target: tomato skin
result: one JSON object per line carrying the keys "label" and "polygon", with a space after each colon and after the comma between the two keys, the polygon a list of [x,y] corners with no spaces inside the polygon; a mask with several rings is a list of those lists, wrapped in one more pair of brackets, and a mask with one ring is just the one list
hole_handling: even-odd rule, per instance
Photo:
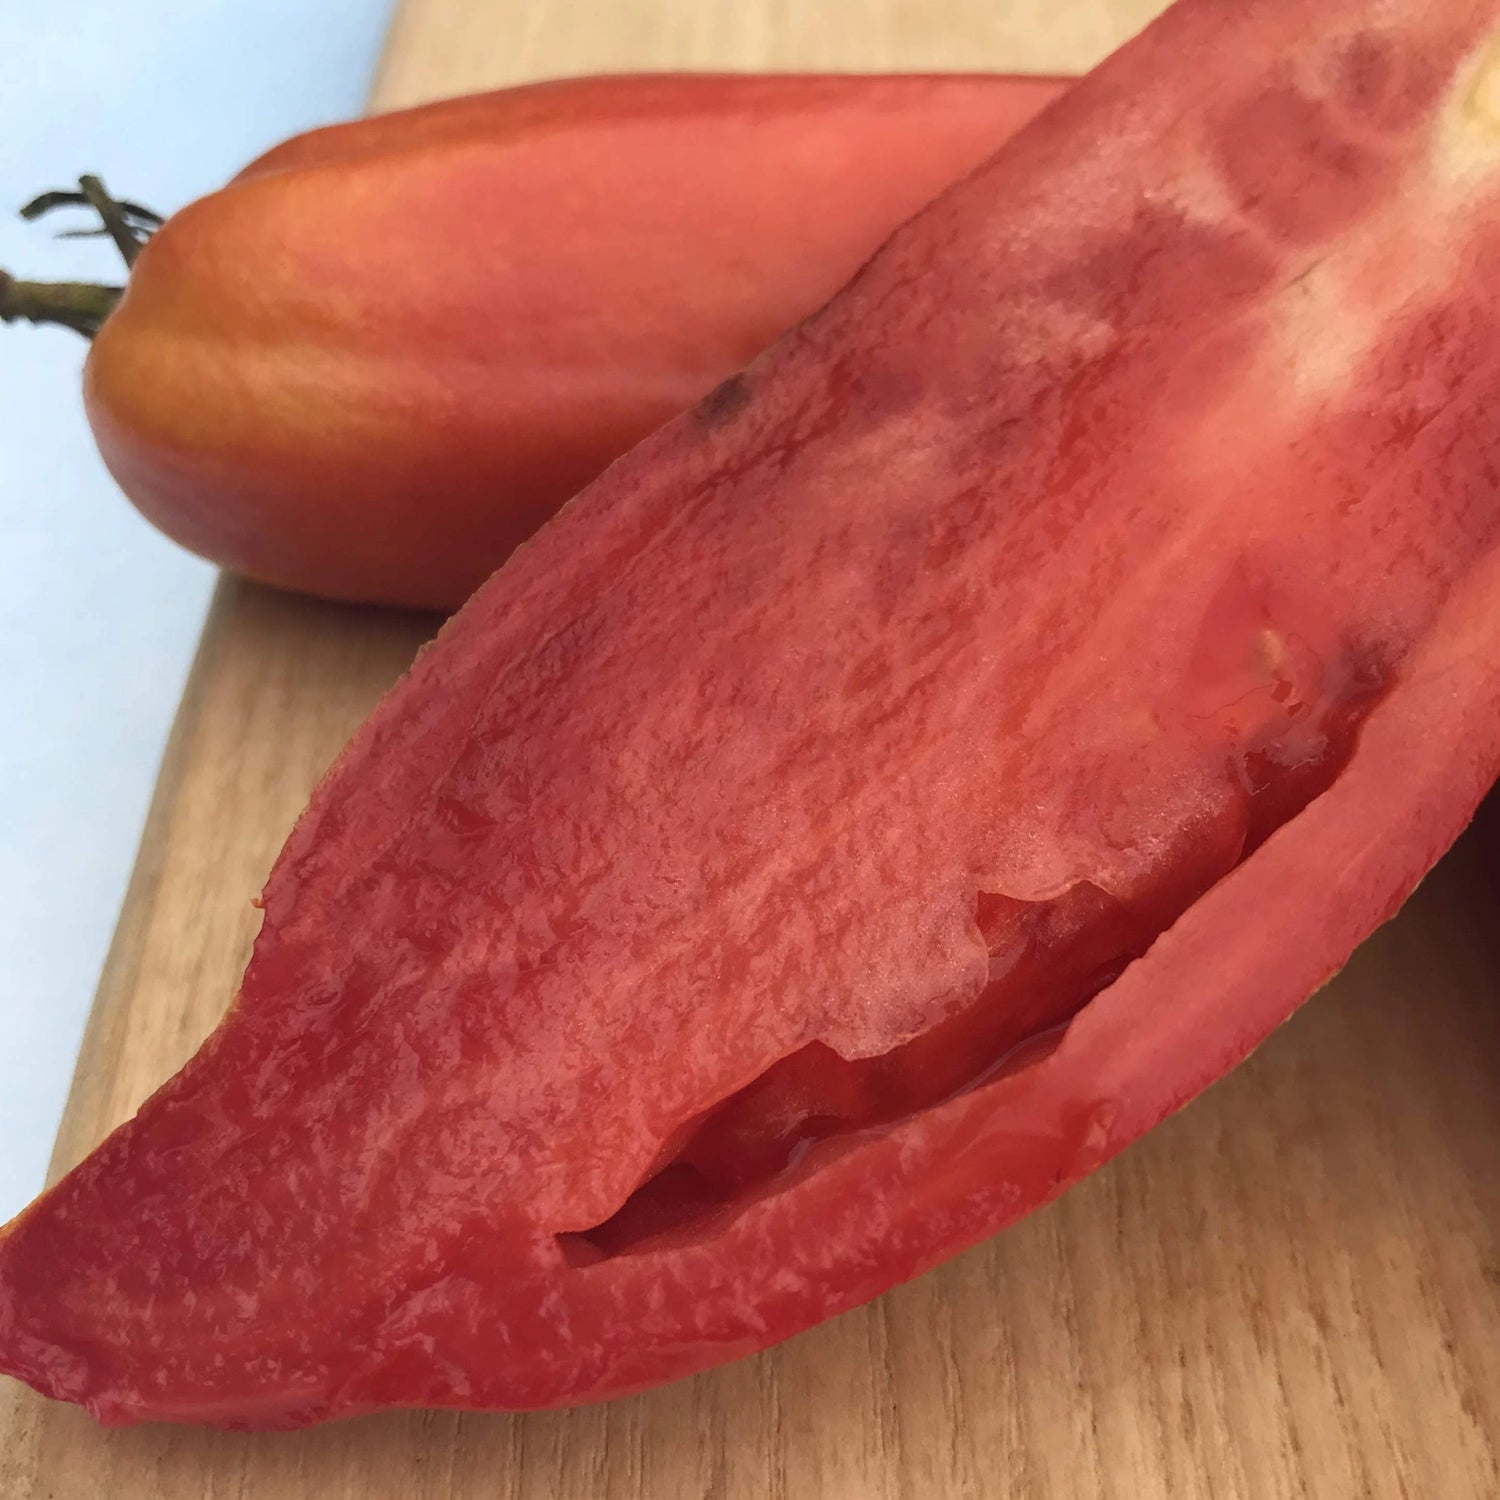
{"label": "tomato skin", "polygon": [[[1465,824],[1500,768],[1500,367],[1500,136],[1482,101],[1495,0],[1329,0],[1312,22],[1301,0],[1185,0],[983,168],[905,227],[842,294],[717,395],[648,439],[523,547],[454,619],[351,744],[291,836],[264,893],[264,926],[235,1008],[189,1066],[0,1237],[0,1367],[111,1422],[171,1420],[286,1427],[393,1405],[535,1408],[618,1396],[762,1348],[869,1298],[1002,1228],[1090,1172],[1249,1053],[1391,915]],[[935,1039],[942,1069],[979,1038],[1005,1049],[892,1120],[868,1085]],[[728,1196],[625,1212],[678,1167],[708,1170]],[[1299,219],[1285,191],[1333,172],[1364,175]],[[1251,120],[1284,169],[1214,147]],[[1069,1015],[1043,1004],[1055,974],[1099,978]],[[853,1123],[770,1162],[803,1118]],[[1214,175],[1247,158],[1271,198]],[[1302,103],[1284,114],[1251,107],[1292,80]],[[999,995],[1010,1011],[970,1028],[969,1008]]]}
{"label": "tomato skin", "polygon": [[980,161],[1066,87],[1048,78],[662,75],[587,78],[515,88],[314,131],[275,148],[224,188],[176,213],[139,258],[123,301],[96,339],[84,373],[87,410],[105,461],[129,497],[161,530],[204,557],[264,582],[343,599],[452,610],[554,511],[636,441],[697,400],[834,292],[897,224]]}

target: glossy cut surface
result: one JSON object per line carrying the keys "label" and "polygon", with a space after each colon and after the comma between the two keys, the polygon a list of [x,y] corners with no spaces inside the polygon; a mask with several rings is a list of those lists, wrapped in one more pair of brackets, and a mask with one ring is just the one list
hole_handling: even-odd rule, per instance
{"label": "glossy cut surface", "polygon": [[1465,823],[1500,764],[1500,279],[1498,0],[1395,3],[1185,0],[973,176],[904,228],[843,294],[734,380],[611,469],[490,581],[359,733],[292,835],[265,891],[265,924],[235,1008],[193,1062],[0,1238],[0,1367],[111,1422],[165,1419],[272,1428],[399,1404],[526,1408],[611,1397],[755,1350],[871,1297],[996,1231],[1089,1172],[1242,1058],[1391,914]]}
{"label": "glossy cut surface", "polygon": [[223,189],[175,214],[137,262],[125,299],[95,342],[86,371],[87,410],[104,457],[127,494],[156,525],[193,551],[261,581],[344,599],[455,609],[527,536],[622,452],[699,398],[835,292],[899,223],[972,168],[1065,88],[1061,80],[1004,77],[647,75],[572,79],[461,98],[315,131],[274,148]]}

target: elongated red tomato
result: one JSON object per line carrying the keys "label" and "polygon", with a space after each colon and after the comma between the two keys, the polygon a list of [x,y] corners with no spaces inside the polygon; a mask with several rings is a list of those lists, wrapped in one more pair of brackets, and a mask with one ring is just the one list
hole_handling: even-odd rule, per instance
{"label": "elongated red tomato", "polygon": [[139,257],[123,301],[99,332],[86,367],[87,410],[104,459],[128,495],[152,523],[197,553],[258,580],[339,598],[454,609],[540,524],[631,445],[686,408],[836,291],[897,225],[986,157],[1066,86],[1056,79],[1003,77],[654,75],[563,80],[448,101],[313,132],[280,145],[219,191],[175,214]]}
{"label": "elongated red tomato", "polygon": [[489,582],[372,718],[318,792],[266,887],[264,928],[232,1014],[184,1071],[0,1239],[0,1366],[113,1422],[164,1418],[274,1427],[397,1404],[527,1408],[617,1395],[757,1349],[876,1294],[1000,1228],[1091,1170],[1244,1056],[1390,914],[1469,818],[1500,752],[1500,114],[1494,109],[1500,0],[1186,1],[909,227],[820,315],[612,470]]}

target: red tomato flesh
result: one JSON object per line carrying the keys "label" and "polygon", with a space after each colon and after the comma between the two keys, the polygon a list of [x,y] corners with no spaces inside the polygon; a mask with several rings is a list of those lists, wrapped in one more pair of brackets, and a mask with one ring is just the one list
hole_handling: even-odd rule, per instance
{"label": "red tomato flesh", "polygon": [[881,1292],[1003,1227],[1095,1168],[1242,1058],[1395,909],[1461,828],[1500,767],[1500,116],[1500,0],[1184,2],[904,229],[840,297],[713,396],[619,462],[497,573],[362,729],[290,838],[264,894],[264,925],[236,1007],[187,1068],[0,1237],[0,1366],[113,1422],[163,1418],[280,1427],[394,1405],[528,1408],[616,1396],[765,1346]]}
{"label": "red tomato flesh", "polygon": [[1185,908],[1331,784],[1348,759],[1360,721],[1381,696],[1382,678],[1373,663],[1340,661],[1330,673],[1302,640],[1289,642],[1246,619],[1227,626],[1223,639],[1255,642],[1235,674],[1205,676],[1192,685],[1223,706],[1205,719],[1223,738],[1223,760],[1238,786],[1219,817],[1195,830],[1191,848],[1123,899],[1084,879],[1050,900],[1031,902],[980,892],[974,918],[988,956],[988,978],[974,999],[930,1029],[876,1057],[846,1058],[817,1040],[780,1061],[696,1122],[658,1168],[609,1220],[584,1235],[567,1237],[570,1258],[578,1264],[638,1246],[645,1239],[721,1209],[793,1164],[814,1142],[833,1135],[899,1121],[995,1077],[1001,1069],[1032,1064],[1063,1036],[1064,1023],[1124,972]]}

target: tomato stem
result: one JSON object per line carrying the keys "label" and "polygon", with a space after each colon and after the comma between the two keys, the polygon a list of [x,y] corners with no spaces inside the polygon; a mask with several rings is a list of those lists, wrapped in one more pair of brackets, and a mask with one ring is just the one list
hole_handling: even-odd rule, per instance
{"label": "tomato stem", "polygon": [[120,298],[123,287],[83,282],[47,282],[19,280],[0,270],[0,320],[7,324],[22,320],[37,324],[52,324],[70,328],[89,340],[93,338]]}
{"label": "tomato stem", "polygon": [[[120,300],[122,286],[83,282],[52,282],[20,280],[0,270],[0,322],[9,323],[21,321],[67,327],[91,340]],[[145,243],[163,222],[162,216],[140,204],[113,197],[95,173],[79,177],[77,190],[53,190],[40,194],[21,208],[20,217],[31,222],[62,208],[90,208],[98,217],[100,227],[62,231],[61,238],[109,236],[128,268],[132,267]]]}
{"label": "tomato stem", "polygon": [[20,209],[21,218],[31,221],[65,207],[89,207],[99,216],[101,227],[96,229],[64,231],[60,238],[88,237],[106,234],[113,240],[128,268],[133,264],[147,240],[164,221],[156,212],[137,203],[112,197],[97,174],[85,174],[79,178],[78,190],[53,190],[40,194]]}

